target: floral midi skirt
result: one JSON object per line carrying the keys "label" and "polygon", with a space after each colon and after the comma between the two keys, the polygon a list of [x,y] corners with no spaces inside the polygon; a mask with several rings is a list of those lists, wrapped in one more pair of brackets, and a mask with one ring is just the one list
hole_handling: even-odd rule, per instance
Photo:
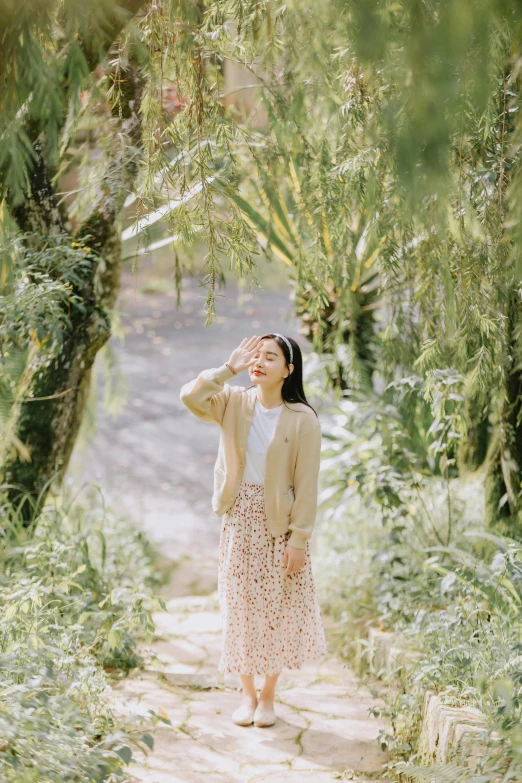
{"label": "floral midi skirt", "polygon": [[264,501],[264,485],[242,481],[234,505],[223,515],[219,546],[218,591],[223,636],[221,657],[218,666],[219,671],[246,674],[278,674],[283,668],[300,669],[304,661],[317,660],[327,654],[327,645],[312,573],[309,541],[307,541],[304,565],[292,574],[286,574],[283,564],[285,547],[292,531],[273,537],[267,528]]}

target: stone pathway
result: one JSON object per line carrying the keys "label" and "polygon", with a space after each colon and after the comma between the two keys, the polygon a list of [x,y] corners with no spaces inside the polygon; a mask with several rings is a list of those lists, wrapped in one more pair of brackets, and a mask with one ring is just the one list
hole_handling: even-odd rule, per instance
{"label": "stone pathway", "polygon": [[[114,685],[115,708],[129,715],[163,711],[173,724],[156,729],[154,749],[141,765],[128,768],[136,781],[147,783],[297,783],[378,779],[384,758],[376,740],[381,724],[368,714],[375,701],[335,657],[297,671],[284,671],[278,682],[277,723],[271,728],[237,727],[230,718],[240,699],[240,680],[235,674],[220,678],[217,671],[221,646],[221,632],[217,598],[217,554],[221,521],[212,511],[210,501],[220,428],[198,421],[179,400],[179,387],[202,370],[225,362],[242,337],[276,330],[296,338],[306,354],[311,346],[301,337],[286,285],[248,292],[244,287],[229,284],[218,306],[219,313],[211,329],[204,327],[206,292],[200,288],[198,276],[185,279],[181,306],[175,305],[175,291],[167,285],[170,268],[161,270],[143,259],[139,279],[133,277],[129,266],[124,266],[119,303],[124,344],[113,335],[110,346],[119,363],[129,399],[117,418],[101,404],[105,393],[103,363],[97,357],[98,430],[87,450],[76,447],[66,480],[80,488],[85,481],[95,481],[114,510],[140,527],[161,552],[173,576],[165,593],[169,611],[156,614],[157,636],[151,648],[143,652],[145,668]],[[264,273],[268,282],[277,282],[277,271],[270,263]],[[242,385],[250,384],[245,372],[233,380]],[[310,400],[320,413],[321,401]]]}
{"label": "stone pathway", "polygon": [[[319,664],[311,663],[299,671],[284,670],[278,681],[276,711],[279,718],[274,726],[265,728],[235,726],[230,717],[240,698],[240,679],[234,674],[221,675],[217,670],[221,645],[221,627],[215,577],[217,566],[214,560],[195,561],[185,556],[173,570],[168,592],[167,611],[155,614],[156,636],[151,648],[143,652],[146,662],[144,668],[116,684],[114,689],[115,709],[125,714],[144,714],[150,709],[171,719],[172,727],[160,724],[155,731],[154,749],[145,758],[134,755],[140,763],[131,765],[129,771],[133,780],[145,783],[316,783],[338,780],[366,781],[379,779],[382,766],[386,759],[377,742],[377,735],[383,724],[368,711],[378,703],[341,662],[332,655]],[[329,619],[323,615],[325,630],[329,636]],[[261,686],[262,677],[256,677],[256,685]]]}

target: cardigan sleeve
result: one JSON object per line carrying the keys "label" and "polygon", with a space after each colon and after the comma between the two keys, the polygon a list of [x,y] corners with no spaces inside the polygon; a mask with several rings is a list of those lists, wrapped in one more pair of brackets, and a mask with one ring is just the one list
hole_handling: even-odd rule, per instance
{"label": "cardigan sleeve", "polygon": [[306,417],[306,424],[300,434],[294,476],[294,502],[291,510],[289,528],[292,532],[287,543],[294,547],[304,549],[307,541],[311,536],[314,527],[317,509],[318,489],[318,478],[320,466],[321,442],[321,427],[318,419],[312,411],[312,414]]}
{"label": "cardigan sleeve", "polygon": [[193,380],[183,385],[180,391],[180,399],[193,414],[203,421],[215,423],[221,425],[230,394],[230,386],[224,382],[235,375],[225,363],[224,364],[219,367],[204,370]]}

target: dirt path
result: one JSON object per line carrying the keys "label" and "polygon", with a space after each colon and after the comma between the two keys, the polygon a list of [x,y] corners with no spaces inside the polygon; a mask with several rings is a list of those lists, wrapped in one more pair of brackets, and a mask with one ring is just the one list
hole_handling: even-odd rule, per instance
{"label": "dirt path", "polygon": [[[154,750],[146,757],[138,758],[142,765],[131,765],[130,772],[135,780],[144,783],[322,783],[337,780],[368,781],[378,779],[385,758],[376,739],[382,723],[368,712],[377,702],[341,662],[332,656],[319,664],[312,663],[300,670],[283,672],[278,682],[276,709],[278,719],[274,727],[264,728],[235,726],[230,717],[240,698],[240,680],[235,674],[219,675],[217,670],[221,641],[221,627],[216,589],[207,595],[196,595],[207,590],[218,565],[211,560],[198,562],[185,558],[173,570],[169,591],[172,596],[167,602],[168,612],[156,613],[156,639],[146,654],[146,668],[117,683],[114,693],[118,710],[128,714],[145,713],[149,708],[168,716],[173,726],[156,729]],[[261,686],[262,678],[256,676],[256,685]],[[324,618],[327,635],[329,630],[328,621]],[[192,594],[185,594],[190,584]]]}

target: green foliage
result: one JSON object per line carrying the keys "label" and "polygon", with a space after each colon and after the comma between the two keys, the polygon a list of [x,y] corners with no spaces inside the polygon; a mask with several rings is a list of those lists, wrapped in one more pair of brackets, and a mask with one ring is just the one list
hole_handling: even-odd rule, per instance
{"label": "green foliage", "polygon": [[418,3],[407,0],[392,5],[382,0],[352,3],[345,17],[345,36],[355,55],[373,81],[384,71],[393,87],[385,97],[378,121],[395,158],[399,175],[413,201],[427,193],[442,192],[454,176],[452,169],[453,144],[455,136],[473,133],[477,116],[488,113],[490,95],[499,73],[511,63],[517,64],[520,15],[517,3],[481,3],[474,0],[460,0],[450,3]]}
{"label": "green foliage", "polygon": [[[30,85],[48,80],[61,97],[42,108],[33,98],[28,104],[48,145],[53,143],[46,112],[61,129],[58,105],[67,100],[67,122],[58,146],[62,173],[72,162],[85,161],[85,180],[68,214],[74,216],[82,199],[96,191],[96,165],[88,144],[74,141],[68,130],[78,128],[105,141],[110,134],[110,118],[123,110],[117,74],[126,70],[137,39],[148,54],[140,57],[143,85],[141,103],[143,155],[135,149],[141,175],[133,201],[142,225],[166,205],[171,239],[190,244],[196,236],[206,244],[207,326],[211,323],[225,259],[238,275],[255,275],[253,256],[258,241],[295,266],[297,297],[305,305],[316,351],[330,335],[329,352],[351,339],[352,354],[360,360],[361,377],[374,371],[373,319],[380,295],[387,315],[383,346],[390,369],[399,364],[409,372],[451,365],[468,376],[469,390],[487,404],[487,390],[502,385],[510,351],[504,327],[506,303],[513,286],[517,251],[518,103],[517,17],[513,4],[480,6],[473,0],[460,0],[450,8],[429,4],[421,8],[407,0],[394,7],[382,2],[318,5],[293,2],[277,9],[268,4],[214,0],[195,6],[168,0],[131,8],[139,12],[106,59],[103,42],[86,36],[78,9],[49,2],[41,13],[21,19],[26,50],[33,53],[20,67],[19,78]],[[257,85],[250,117],[226,101],[226,63],[243,65]],[[81,5],[87,28],[93,32],[102,13],[112,19],[111,3]],[[85,40],[87,51],[96,51],[105,74],[84,74],[78,43]],[[56,25],[64,45],[48,53],[49,73],[34,66]],[[15,27],[7,45],[16,63],[23,58]],[[13,106],[20,109],[29,93],[13,88]],[[63,85],[83,88],[82,102],[74,101]],[[380,290],[371,296],[366,275]],[[171,106],[164,96],[167,88],[175,98]]]}
{"label": "green foliage", "polygon": [[[418,765],[405,763],[400,763],[394,766],[395,771],[409,780],[421,783],[469,783],[470,779],[470,770],[461,764],[453,763],[423,767]],[[487,783],[487,778],[478,778],[483,783]]]}
{"label": "green foliage", "polygon": [[20,235],[1,249],[3,258],[10,256],[10,278],[2,287],[2,297],[0,311],[0,349],[4,357],[12,347],[26,348],[33,342],[42,349],[47,361],[54,355],[62,343],[64,332],[70,324],[70,312],[75,309],[85,310],[85,302],[75,290],[92,267],[94,256],[86,241],[80,243],[72,241],[67,234],[47,236],[38,248],[30,247],[31,235]]}
{"label": "green foliage", "polygon": [[437,373],[425,382],[403,384],[418,401],[428,402],[432,421],[439,425],[424,428],[424,449],[414,446],[405,426],[412,399],[405,408],[400,384],[391,384],[380,398],[340,401],[323,427],[324,440],[321,479],[318,561],[318,588],[327,611],[338,621],[336,633],[339,649],[363,673],[366,669],[366,628],[371,624],[394,631],[415,657],[388,674],[390,685],[383,714],[392,728],[380,738],[393,755],[389,775],[400,774],[406,779],[444,781],[452,770],[463,783],[477,779],[463,764],[467,755],[456,758],[454,767],[423,768],[418,741],[424,691],[435,690],[445,702],[456,706],[471,705],[480,709],[487,718],[486,734],[494,730],[500,733],[493,750],[485,755],[479,770],[483,783],[492,783],[509,768],[515,780],[522,772],[521,716],[522,704],[520,641],[522,634],[522,550],[517,541],[484,530],[484,498],[483,473],[470,475],[466,481],[448,473],[443,461],[432,456],[448,453],[447,443],[458,439],[459,418],[450,407],[462,404],[454,382],[460,379],[449,373]]}
{"label": "green foliage", "polygon": [[[19,234],[16,239],[6,240],[0,250],[0,268],[10,271],[0,289],[0,433],[5,442],[11,442],[22,453],[26,453],[24,447],[9,429],[8,421],[30,353],[33,368],[44,368],[61,352],[65,336],[70,332],[73,315],[85,312],[87,302],[79,293],[82,275],[90,275],[96,255],[85,242],[73,242],[67,234],[49,235],[36,247],[31,244],[32,236]],[[35,395],[29,390],[28,397]]]}
{"label": "green foliage", "polygon": [[107,45],[111,43],[110,30],[114,25],[119,29],[130,19],[123,2],[120,6],[110,0],[92,2],[70,0],[60,3],[49,0],[16,4],[6,0],[2,0],[0,7],[2,18],[2,51],[0,57],[0,73],[4,87],[0,101],[0,114],[2,121],[0,150],[1,190],[10,189],[14,205],[24,203],[29,185],[28,173],[36,160],[34,144],[39,137],[43,144],[43,153],[51,169],[57,170],[62,142],[61,134],[73,121],[81,106],[81,92],[85,87],[90,71],[106,53]]}
{"label": "green foliage", "polygon": [[151,612],[158,606],[153,591],[156,581],[150,548],[141,534],[131,528],[126,520],[116,519],[97,503],[92,491],[83,503],[61,494],[45,507],[30,537],[18,518],[16,510],[3,503],[0,584],[1,621],[0,626],[0,777],[7,783],[55,783],[59,781],[83,781],[124,780],[123,765],[131,760],[131,746],[150,747],[151,737],[139,728],[139,719],[133,729],[115,717],[109,703],[110,681],[103,668],[127,669],[140,663],[135,649],[140,640],[149,639],[153,628]]}

